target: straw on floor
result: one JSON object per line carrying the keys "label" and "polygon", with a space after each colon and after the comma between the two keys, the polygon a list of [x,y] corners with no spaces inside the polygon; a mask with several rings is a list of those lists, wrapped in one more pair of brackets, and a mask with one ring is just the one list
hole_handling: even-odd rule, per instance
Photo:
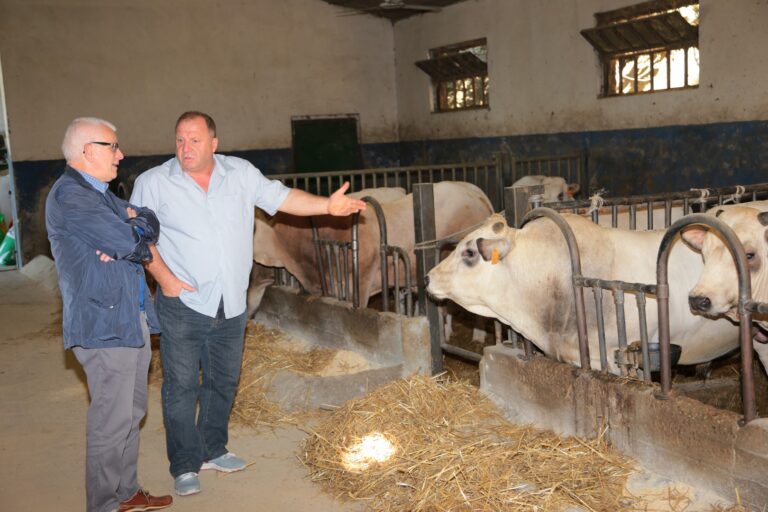
{"label": "straw on floor", "polygon": [[[476,511],[493,510],[516,511],[562,511],[571,506],[590,511],[632,510],[636,500],[622,496],[626,480],[633,469],[633,462],[610,449],[601,439],[589,441],[561,437],[553,433],[510,424],[500,414],[494,405],[469,384],[438,378],[414,377],[391,383],[360,399],[347,402],[310,433],[302,448],[301,460],[309,469],[312,479],[333,495],[366,502],[371,511]],[[394,451],[391,459],[380,462],[360,457],[359,442],[373,439],[390,441]]]}

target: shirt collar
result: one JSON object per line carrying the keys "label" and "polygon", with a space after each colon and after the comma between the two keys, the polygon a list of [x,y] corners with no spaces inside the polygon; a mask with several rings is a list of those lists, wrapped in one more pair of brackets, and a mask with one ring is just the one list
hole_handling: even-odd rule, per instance
{"label": "shirt collar", "polygon": [[101,193],[105,194],[108,188],[108,184],[103,182],[88,174],[77,169],[72,168],[77,172],[94,188]]}
{"label": "shirt collar", "polygon": [[[223,177],[227,175],[226,165],[225,165],[221,156],[217,154],[214,154],[214,165],[213,174],[219,174]],[[174,157],[173,162],[168,173],[172,176],[181,176],[184,172],[178,159],[178,157]]]}

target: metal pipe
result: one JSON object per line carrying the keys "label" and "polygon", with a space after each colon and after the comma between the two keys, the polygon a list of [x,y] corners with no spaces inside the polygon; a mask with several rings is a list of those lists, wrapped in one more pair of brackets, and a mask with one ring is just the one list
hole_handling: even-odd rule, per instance
{"label": "metal pipe", "polygon": [[685,227],[696,224],[705,225],[718,232],[732,256],[737,270],[739,291],[738,312],[740,324],[740,334],[743,412],[744,416],[740,423],[744,425],[756,417],[756,407],[752,360],[751,315],[749,306],[751,302],[751,285],[749,269],[744,249],[739,239],[730,227],[715,217],[703,214],[692,214],[677,221],[666,231],[661,243],[657,259],[657,301],[658,305],[661,376],[661,391],[657,398],[668,399],[671,386],[670,336],[669,329],[669,292],[667,272],[669,256],[674,239]]}
{"label": "metal pipe", "polygon": [[638,313],[640,332],[640,337],[643,366],[643,377],[644,381],[649,383],[651,382],[650,357],[648,345],[648,334],[646,314],[646,298],[644,293],[635,294]]}
{"label": "metal pipe", "polygon": [[525,215],[521,224],[524,225],[528,222],[541,217],[545,217],[553,221],[557,225],[564,237],[568,247],[571,262],[572,280],[574,285],[573,289],[576,314],[581,368],[587,370],[591,368],[588,343],[585,310],[583,292],[583,287],[576,281],[581,275],[581,267],[580,256],[577,243],[572,230],[566,222],[558,213],[551,209],[547,208],[538,208]]}
{"label": "metal pipe", "polygon": [[605,372],[608,368],[607,353],[605,335],[605,329],[603,312],[602,293],[602,288],[597,287],[593,287],[592,290],[595,302],[598,333],[598,341],[601,366],[601,370]]}

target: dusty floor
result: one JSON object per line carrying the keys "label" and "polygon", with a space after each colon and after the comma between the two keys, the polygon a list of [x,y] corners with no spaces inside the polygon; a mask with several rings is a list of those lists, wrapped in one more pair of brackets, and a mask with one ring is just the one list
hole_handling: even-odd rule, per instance
{"label": "dusty floor", "polygon": [[[60,307],[55,293],[28,279],[18,271],[0,271],[0,395],[3,403],[0,424],[0,511],[76,511],[84,509],[84,439],[87,390],[84,377],[77,362],[70,353],[63,350],[58,327]],[[295,429],[287,429],[257,436],[246,430],[235,430],[228,446],[233,452],[253,463],[246,471],[221,477],[212,471],[201,474],[202,493],[189,497],[175,497],[173,510],[184,511],[226,510],[231,511],[341,511],[358,509],[321,493],[318,487],[308,481],[303,467],[296,461],[295,452],[304,433]],[[159,386],[150,386],[149,412],[142,429],[139,474],[141,483],[155,494],[172,492],[172,480],[168,473],[161,413]]]}
{"label": "dusty floor", "polygon": [[[0,423],[0,511],[75,511],[84,509],[84,439],[87,390],[83,373],[72,355],[62,349],[60,334],[60,306],[57,293],[51,286],[51,276],[26,266],[24,271],[0,271],[0,394],[3,404]],[[252,463],[246,471],[224,476],[209,471],[201,474],[202,494],[189,497],[175,497],[173,510],[184,511],[226,510],[231,511],[345,511],[362,510],[362,505],[342,502],[320,492],[319,487],[307,481],[307,473],[297,460],[296,453],[304,432],[289,428],[258,435],[247,429],[233,430],[229,445],[230,450]],[[141,483],[155,494],[172,493],[172,479],[168,473],[158,385],[151,385],[148,415],[142,428],[139,472]],[[669,488],[673,483],[642,472],[631,479],[631,488],[655,501],[648,511],[708,511],[717,498],[701,490],[680,487],[685,506],[672,506]],[[448,363],[451,372],[466,379],[474,371],[466,365]]]}

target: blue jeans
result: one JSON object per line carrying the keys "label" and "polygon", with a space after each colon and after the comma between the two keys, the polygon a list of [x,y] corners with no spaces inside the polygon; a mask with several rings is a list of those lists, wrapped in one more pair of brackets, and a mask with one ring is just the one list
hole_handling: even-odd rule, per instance
{"label": "blue jeans", "polygon": [[162,331],[160,348],[163,371],[162,400],[168,457],[170,462],[170,473],[175,477],[188,472],[198,472],[203,462],[213,459],[226,453],[229,417],[238,383],[243,350],[243,343],[246,313],[225,320],[222,302],[214,319],[186,307],[179,298],[165,297],[158,288],[156,307]]}

